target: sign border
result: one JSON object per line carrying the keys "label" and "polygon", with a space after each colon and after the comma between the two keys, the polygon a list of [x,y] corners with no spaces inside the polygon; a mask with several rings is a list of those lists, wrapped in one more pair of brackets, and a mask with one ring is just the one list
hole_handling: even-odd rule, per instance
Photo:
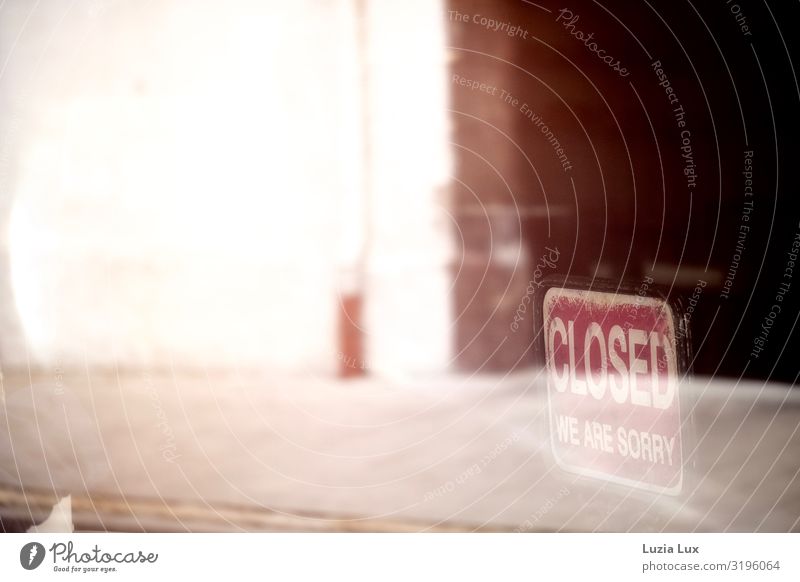
{"label": "sign border", "polygon": [[538,290],[533,311],[534,357],[539,368],[547,373],[547,366],[544,327],[544,300],[550,289],[562,289],[616,294],[637,297],[645,297],[663,302],[670,308],[676,344],[675,349],[676,366],[678,377],[678,404],[680,412],[681,462],[681,474],[679,482],[671,487],[656,486],[594,470],[573,466],[563,462],[556,452],[553,436],[553,420],[549,380],[544,383],[547,393],[550,450],[559,468],[570,473],[645,492],[677,496],[681,494],[687,479],[687,470],[691,465],[687,460],[687,450],[694,450],[693,434],[693,404],[679,388],[685,379],[693,376],[690,328],[684,307],[680,299],[669,297],[666,287],[653,283],[648,283],[646,288],[642,287],[644,279],[635,284],[628,281],[614,281],[606,279],[558,275],[544,277]]}

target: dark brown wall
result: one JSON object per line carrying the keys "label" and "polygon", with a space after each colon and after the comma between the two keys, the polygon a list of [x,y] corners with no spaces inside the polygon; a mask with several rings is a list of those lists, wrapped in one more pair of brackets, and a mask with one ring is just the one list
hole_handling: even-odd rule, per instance
{"label": "dark brown wall", "polygon": [[[709,336],[697,349],[696,370],[707,373],[741,374],[755,333],[782,274],[786,242],[792,238],[798,217],[792,192],[798,181],[788,167],[776,172],[776,161],[790,159],[797,148],[795,112],[800,102],[789,58],[795,52],[791,42],[785,47],[767,8],[741,3],[752,34],[745,35],[723,2],[693,7],[687,3],[569,2],[569,9],[580,18],[572,29],[594,34],[597,46],[619,59],[629,72],[624,77],[609,68],[555,19],[563,4],[546,2],[451,0],[446,14],[452,58],[452,74],[498,88],[494,95],[461,85],[451,77],[452,109],[456,161],[455,210],[464,259],[456,268],[459,362],[464,369],[508,370],[532,362],[529,346],[535,332],[528,316],[515,333],[509,329],[545,247],[560,249],[560,258],[553,272],[637,283],[649,276],[664,284],[670,296],[687,299],[700,276],[709,282],[693,318],[696,336]],[[743,151],[754,150],[758,196],[746,248],[729,295],[724,298],[720,288],[729,269],[742,222],[743,184]],[[520,110],[523,103],[542,117],[565,150],[571,166],[566,171],[542,132]],[[652,64],[659,60],[685,112],[686,127],[680,128]],[[694,186],[688,186],[681,148],[681,130],[689,129],[697,179]],[[517,26],[528,34],[511,36],[472,20],[478,15]],[[776,351],[790,340],[793,314],[784,317],[774,343]],[[771,354],[778,376],[792,380],[794,364]],[[768,358],[750,364],[746,373],[767,376],[771,367],[759,369]],[[772,4],[784,21],[796,10]],[[503,260],[514,247],[521,249],[520,262]],[[516,107],[501,98],[502,89],[518,98]]]}

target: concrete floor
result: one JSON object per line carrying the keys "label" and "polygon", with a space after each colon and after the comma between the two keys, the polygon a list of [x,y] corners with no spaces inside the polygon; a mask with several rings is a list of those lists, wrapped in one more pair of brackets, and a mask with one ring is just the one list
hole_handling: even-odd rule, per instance
{"label": "concrete floor", "polygon": [[[681,389],[695,404],[689,429],[695,446],[681,496],[658,495],[567,473],[557,467],[550,452],[546,392],[536,373],[476,378],[453,376],[395,383],[368,378],[345,382],[313,377],[278,377],[255,373],[229,374],[72,371],[54,374],[6,374],[4,414],[0,415],[0,485],[9,490],[62,495],[71,492],[85,512],[94,512],[96,527],[144,529],[318,529],[329,521],[334,529],[480,529],[524,531],[800,531],[800,396],[786,387],[698,381]],[[117,524],[94,499],[126,504],[134,518]],[[160,506],[163,520],[136,517],[138,503]],[[268,526],[247,518],[248,512],[267,512],[286,525]],[[205,520],[182,521],[180,508],[189,505],[205,513]]]}

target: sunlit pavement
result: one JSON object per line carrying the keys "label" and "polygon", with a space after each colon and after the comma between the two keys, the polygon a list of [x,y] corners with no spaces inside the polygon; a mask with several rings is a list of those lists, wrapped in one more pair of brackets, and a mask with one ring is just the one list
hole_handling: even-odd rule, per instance
{"label": "sunlit pavement", "polygon": [[[316,529],[327,521],[378,528],[380,524],[406,524],[409,529],[447,528],[522,531],[665,531],[786,531],[799,529],[800,399],[784,386],[698,380],[681,388],[694,410],[684,412],[687,467],[680,496],[658,495],[567,473],[557,467],[550,452],[546,389],[536,373],[484,377],[450,376],[437,379],[383,381],[371,378],[342,382],[314,376],[277,378],[264,375],[175,375],[168,373],[66,373],[59,379],[32,376],[33,390],[27,374],[5,374],[5,411],[0,420],[0,478],[7,489],[52,493],[120,500],[132,507],[142,501],[164,505],[164,528],[187,528],[168,508],[187,502],[208,511],[208,528],[251,529],[255,526],[230,517],[223,508],[265,511],[291,519],[292,528]],[[97,507],[96,523],[109,528],[122,527]]]}

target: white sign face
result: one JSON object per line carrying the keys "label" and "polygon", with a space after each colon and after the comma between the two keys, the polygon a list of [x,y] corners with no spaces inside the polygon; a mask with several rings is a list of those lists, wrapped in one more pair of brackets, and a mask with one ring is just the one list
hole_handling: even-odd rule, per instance
{"label": "white sign face", "polygon": [[652,491],[677,495],[683,485],[683,461],[676,334],[672,308],[666,301],[651,297],[565,288],[550,288],[545,295],[542,308],[552,449],[559,466],[568,471]]}

